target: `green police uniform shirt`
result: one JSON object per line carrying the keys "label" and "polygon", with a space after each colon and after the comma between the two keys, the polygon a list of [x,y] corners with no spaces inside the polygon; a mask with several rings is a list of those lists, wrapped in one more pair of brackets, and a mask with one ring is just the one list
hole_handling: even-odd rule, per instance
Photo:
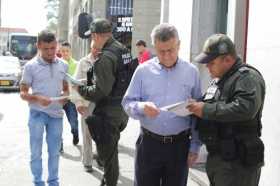
{"label": "green police uniform shirt", "polygon": [[246,67],[241,67],[242,65],[241,59],[238,59],[231,69],[218,81],[217,85],[218,87],[222,85],[222,89],[219,96],[218,100],[212,103],[205,103],[203,110],[202,118],[208,120],[212,120],[220,122],[227,122],[236,123],[251,120],[255,118],[258,112],[262,109],[265,93],[265,84],[264,80],[260,74],[256,70]]}
{"label": "green police uniform shirt", "polygon": [[115,74],[117,70],[118,62],[117,55],[113,55],[105,49],[112,47],[118,47],[119,44],[120,43],[113,38],[110,38],[105,44],[102,50],[98,60],[94,63],[94,74],[95,84],[91,86],[83,86],[78,89],[79,93],[86,99],[93,102],[97,103],[96,111],[105,112],[107,116],[115,118],[127,120],[127,116],[122,107],[121,104],[118,106],[105,105],[98,106],[98,103],[105,98],[110,96],[114,84],[116,80]]}

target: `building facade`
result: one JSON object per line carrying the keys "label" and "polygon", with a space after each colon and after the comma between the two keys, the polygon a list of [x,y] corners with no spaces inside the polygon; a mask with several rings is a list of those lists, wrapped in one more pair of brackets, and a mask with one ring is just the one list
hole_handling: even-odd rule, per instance
{"label": "building facade", "polygon": [[[132,54],[136,58],[135,43],[138,39],[142,39],[146,41],[149,48],[152,50],[150,34],[154,26],[160,23],[167,22],[175,25],[178,29],[181,41],[180,56],[187,61],[191,62],[194,57],[199,53],[206,38],[212,34],[217,33],[226,33],[233,39],[236,44],[239,55],[246,60],[246,49],[249,0],[200,0],[186,1],[182,4],[181,0],[90,0],[60,0],[61,4],[60,11],[67,11],[60,13],[61,17],[59,22],[62,35],[72,43],[73,55],[77,60],[84,56],[89,52],[89,39],[82,39],[78,37],[78,15],[83,12],[91,14],[93,18],[106,18],[112,21],[114,30],[114,37],[131,48]],[[204,91],[210,79],[208,71],[204,67],[197,64],[202,74],[203,89]]]}

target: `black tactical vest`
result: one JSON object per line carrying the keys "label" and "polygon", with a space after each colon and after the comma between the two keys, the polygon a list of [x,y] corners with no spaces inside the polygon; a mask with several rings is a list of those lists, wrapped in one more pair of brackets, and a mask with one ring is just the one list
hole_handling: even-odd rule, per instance
{"label": "black tactical vest", "polygon": [[133,70],[131,66],[132,66],[132,59],[130,51],[127,48],[123,47],[119,48],[115,47],[105,48],[104,51],[110,54],[108,55],[113,55],[117,57],[117,70],[115,75],[116,79],[116,80],[113,86],[112,91],[109,96],[113,97],[114,98],[118,97],[122,98],[126,91],[126,90],[128,87],[134,71]]}
{"label": "black tactical vest", "polygon": [[[224,124],[216,121],[211,121],[198,118],[197,127],[199,133],[199,137],[202,142],[207,145],[208,151],[214,151],[217,149],[217,145],[221,140],[225,140],[236,137],[241,134],[248,135],[257,136],[261,136],[261,131],[262,125],[260,120],[261,116],[262,106],[257,115],[253,120],[235,123],[234,124],[228,123]],[[215,79],[213,81],[203,97],[203,102],[211,103],[220,100],[221,93],[224,87],[224,82],[216,83]],[[248,70],[248,68],[254,69],[256,71],[261,75],[259,71],[253,67],[246,64],[243,64],[238,68],[230,74],[234,74],[237,70],[241,71]],[[223,100],[226,102],[230,102],[232,100]],[[233,86],[235,85],[230,85]]]}
{"label": "black tactical vest", "polygon": [[113,85],[112,90],[108,97],[107,97],[100,101],[99,105],[115,105],[119,106],[124,95],[129,85],[131,79],[134,72],[135,68],[132,63],[132,59],[130,51],[123,45],[121,43],[117,42],[113,42],[110,46],[107,47],[102,50],[103,54],[108,56],[113,59],[117,59],[117,68],[115,74],[115,79],[116,79]]}

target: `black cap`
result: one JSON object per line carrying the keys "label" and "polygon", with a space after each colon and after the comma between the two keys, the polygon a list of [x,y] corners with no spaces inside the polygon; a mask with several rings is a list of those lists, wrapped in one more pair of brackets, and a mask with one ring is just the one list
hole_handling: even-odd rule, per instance
{"label": "black cap", "polygon": [[236,54],[235,46],[229,37],[223,34],[215,34],[211,36],[205,41],[202,52],[197,56],[195,57],[194,61],[198,62],[199,63],[206,64],[210,62],[219,56],[223,55],[230,54],[235,56]]}
{"label": "black cap", "polygon": [[90,25],[90,29],[83,34],[86,35],[90,35],[92,33],[105,33],[112,32],[112,26],[111,22],[106,19],[100,18],[98,18],[94,20]]}

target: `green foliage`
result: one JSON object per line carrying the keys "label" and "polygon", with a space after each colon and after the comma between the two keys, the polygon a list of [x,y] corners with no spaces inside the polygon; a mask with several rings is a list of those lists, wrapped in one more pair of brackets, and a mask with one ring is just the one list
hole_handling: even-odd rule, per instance
{"label": "green foliage", "polygon": [[48,22],[47,29],[48,29],[55,32],[57,30],[58,18],[59,4],[59,0],[47,0],[45,7],[47,11],[47,16],[46,14]]}

